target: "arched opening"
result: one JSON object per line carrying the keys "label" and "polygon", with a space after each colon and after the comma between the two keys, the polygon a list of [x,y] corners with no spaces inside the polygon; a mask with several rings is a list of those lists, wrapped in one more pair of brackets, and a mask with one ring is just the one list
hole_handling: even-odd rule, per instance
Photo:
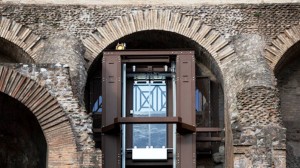
{"label": "arched opening", "polygon": [[299,67],[300,61],[300,41],[291,47],[283,56],[282,59],[276,67],[275,71],[276,73],[276,77],[278,81],[278,87],[280,92],[280,96],[281,104],[280,109],[283,119],[284,125],[287,129],[286,135],[287,145],[287,167],[292,168],[299,167],[300,161],[300,127],[299,123],[300,119],[300,112],[299,114],[300,108],[299,104],[300,98],[300,65]]}
{"label": "arched opening", "polygon": [[[170,49],[174,50],[185,49],[194,50],[196,59],[196,74],[197,78],[195,94],[196,99],[196,103],[195,111],[197,111],[195,118],[198,127],[215,127],[224,128],[224,107],[222,85],[222,77],[219,68],[208,52],[196,42],[186,37],[179,34],[165,31],[150,30],[148,31],[144,31],[138,32],[125,36],[110,44],[105,50],[114,50],[116,45],[119,43],[126,43],[126,50],[134,49],[135,50],[161,50]],[[102,59],[103,53],[99,53],[101,54],[95,59],[90,68],[88,74],[88,78],[85,93],[85,101],[88,111],[93,113],[94,119],[94,128],[101,128],[101,114],[102,90],[101,86],[102,76]],[[199,141],[197,145],[197,162],[199,166],[212,167],[225,161],[223,160],[213,160],[213,154],[217,154],[224,158],[224,150],[220,152],[218,148],[224,146],[223,142],[216,139],[213,141],[199,138]],[[212,137],[221,136],[220,130],[216,132],[204,132],[200,134],[203,136],[208,136]],[[101,147],[100,133],[95,133],[94,136],[96,143],[96,147]]]}
{"label": "arched opening", "polygon": [[34,62],[26,52],[21,48],[15,44],[3,38],[0,38],[0,63],[32,63]]}
{"label": "arched opening", "polygon": [[21,103],[13,98],[3,93],[0,93],[0,167],[24,167],[41,168],[46,167],[47,145],[46,140],[39,124],[36,118],[32,112]]}

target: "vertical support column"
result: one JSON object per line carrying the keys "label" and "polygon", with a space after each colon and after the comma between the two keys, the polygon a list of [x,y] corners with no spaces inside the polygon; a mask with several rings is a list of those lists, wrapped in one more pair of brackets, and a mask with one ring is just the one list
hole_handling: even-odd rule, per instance
{"label": "vertical support column", "polygon": [[[114,118],[121,116],[121,63],[120,56],[116,55],[112,55],[108,52],[104,52],[103,59],[102,68],[103,84],[102,90],[103,96],[103,114],[102,119],[103,125],[101,126],[106,126],[110,125],[114,123]],[[103,155],[103,168],[116,168],[120,167],[120,147],[121,149],[119,131],[113,134],[102,134],[103,141],[102,145]]]}
{"label": "vertical support column", "polygon": [[[177,98],[176,96],[177,102],[177,116],[182,118],[182,122],[195,126],[195,65],[194,52],[191,52],[191,54],[181,55],[177,55],[176,62],[177,87],[176,88]],[[196,166],[196,133],[191,133],[187,134],[177,135],[178,144],[177,142],[177,151],[178,156],[177,167],[180,168],[184,167],[195,168]]]}
{"label": "vertical support column", "polygon": [[[122,117],[126,117],[126,65],[124,62],[122,70]],[[122,124],[122,155],[121,154],[122,158],[122,168],[125,168],[126,166],[126,125],[124,124]]]}
{"label": "vertical support column", "polygon": [[[172,62],[171,65],[172,81],[172,90],[173,100],[172,98],[173,104],[172,104],[173,106],[173,116],[175,117],[177,116],[176,109],[176,66],[175,62]],[[177,138],[177,128],[176,124],[173,124],[173,156],[172,154],[173,158],[173,168],[176,168],[177,164],[177,156],[176,158],[177,149],[176,151],[177,145],[176,146],[177,140],[176,142]]]}

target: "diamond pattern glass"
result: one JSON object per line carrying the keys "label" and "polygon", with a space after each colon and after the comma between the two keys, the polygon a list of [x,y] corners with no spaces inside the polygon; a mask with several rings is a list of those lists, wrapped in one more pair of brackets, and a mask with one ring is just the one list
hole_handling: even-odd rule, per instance
{"label": "diamond pattern glass", "polygon": [[[167,85],[163,82],[159,83],[135,83],[133,87],[133,117],[165,117],[167,109],[166,106],[167,101],[166,86]],[[133,124],[133,146],[140,148],[151,147],[157,148],[161,148],[162,146],[166,146],[167,132],[167,128],[166,124]]]}

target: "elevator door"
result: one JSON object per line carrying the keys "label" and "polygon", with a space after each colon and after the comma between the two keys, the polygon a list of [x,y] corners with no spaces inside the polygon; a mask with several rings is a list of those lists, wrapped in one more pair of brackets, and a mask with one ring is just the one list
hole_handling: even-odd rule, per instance
{"label": "elevator door", "polygon": [[[164,80],[157,82],[150,81],[144,82],[135,81],[133,87],[133,117],[166,117],[167,111],[167,101],[166,84]],[[152,147],[155,148],[162,148],[167,146],[167,124],[133,124],[133,147],[142,148]]]}

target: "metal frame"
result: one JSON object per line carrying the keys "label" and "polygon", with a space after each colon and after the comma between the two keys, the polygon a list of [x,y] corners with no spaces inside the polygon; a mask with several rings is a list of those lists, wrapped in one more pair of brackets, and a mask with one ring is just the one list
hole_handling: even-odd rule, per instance
{"label": "metal frame", "polygon": [[[194,53],[185,53],[176,55],[176,79],[177,77],[176,86],[176,102],[177,116],[182,117],[182,122],[187,123],[196,127],[195,118],[195,64]],[[177,136],[177,152],[178,156],[177,165],[178,168],[185,167],[196,168],[196,132],[190,132],[192,133],[182,134]]]}
{"label": "metal frame", "polygon": [[[125,167],[127,155],[124,148],[126,145],[126,131],[125,124],[140,123],[166,123],[173,124],[172,137],[173,135],[172,162],[173,168],[178,167],[196,167],[195,149],[196,141],[196,130],[194,118],[195,114],[194,105],[195,102],[193,97],[195,88],[195,67],[194,52],[192,51],[164,50],[162,51],[105,51],[103,58],[103,85],[102,89],[103,95],[103,125],[101,131],[103,135],[103,160],[104,168],[117,167]],[[173,113],[172,117],[160,117],[134,118],[126,117],[126,99],[124,95],[126,95],[126,63],[156,63],[160,62],[165,63],[170,63],[170,57],[176,57],[176,64],[172,63],[173,74],[172,76],[172,96],[173,102],[172,107]],[[120,130],[121,132],[122,142],[120,142]],[[123,95],[123,100],[121,97],[121,92]],[[121,64],[123,63],[123,71]],[[145,68],[145,72],[149,69]],[[121,83],[123,80],[123,86]]]}
{"label": "metal frame", "polygon": [[[172,80],[172,84],[173,100],[172,98],[173,104],[173,116],[175,117],[177,116],[176,105],[176,76],[175,71],[176,73],[176,66],[174,62],[171,63]],[[176,151],[177,147],[177,131],[176,133],[177,125],[175,124],[173,124],[173,133],[172,131],[173,137],[173,145],[172,143],[173,147],[173,168],[176,168],[177,164],[177,158],[176,160],[177,153],[177,149]]]}
{"label": "metal frame", "polygon": [[[122,117],[126,117],[126,63],[124,63],[122,67]],[[122,152],[121,156],[122,164],[122,168],[125,168],[126,166],[126,125],[124,124],[122,124]]]}
{"label": "metal frame", "polygon": [[[103,112],[102,119],[103,127],[114,123],[114,118],[121,116],[121,64],[119,55],[112,55],[108,56],[104,55],[102,62],[102,69],[103,85],[102,89],[103,99]],[[102,149],[104,152],[102,159],[103,159],[102,163],[104,167],[110,168],[111,167],[120,167],[121,163],[120,162],[120,150],[121,152],[120,143],[120,138],[119,131],[115,131],[114,134],[106,134],[102,133]]]}

